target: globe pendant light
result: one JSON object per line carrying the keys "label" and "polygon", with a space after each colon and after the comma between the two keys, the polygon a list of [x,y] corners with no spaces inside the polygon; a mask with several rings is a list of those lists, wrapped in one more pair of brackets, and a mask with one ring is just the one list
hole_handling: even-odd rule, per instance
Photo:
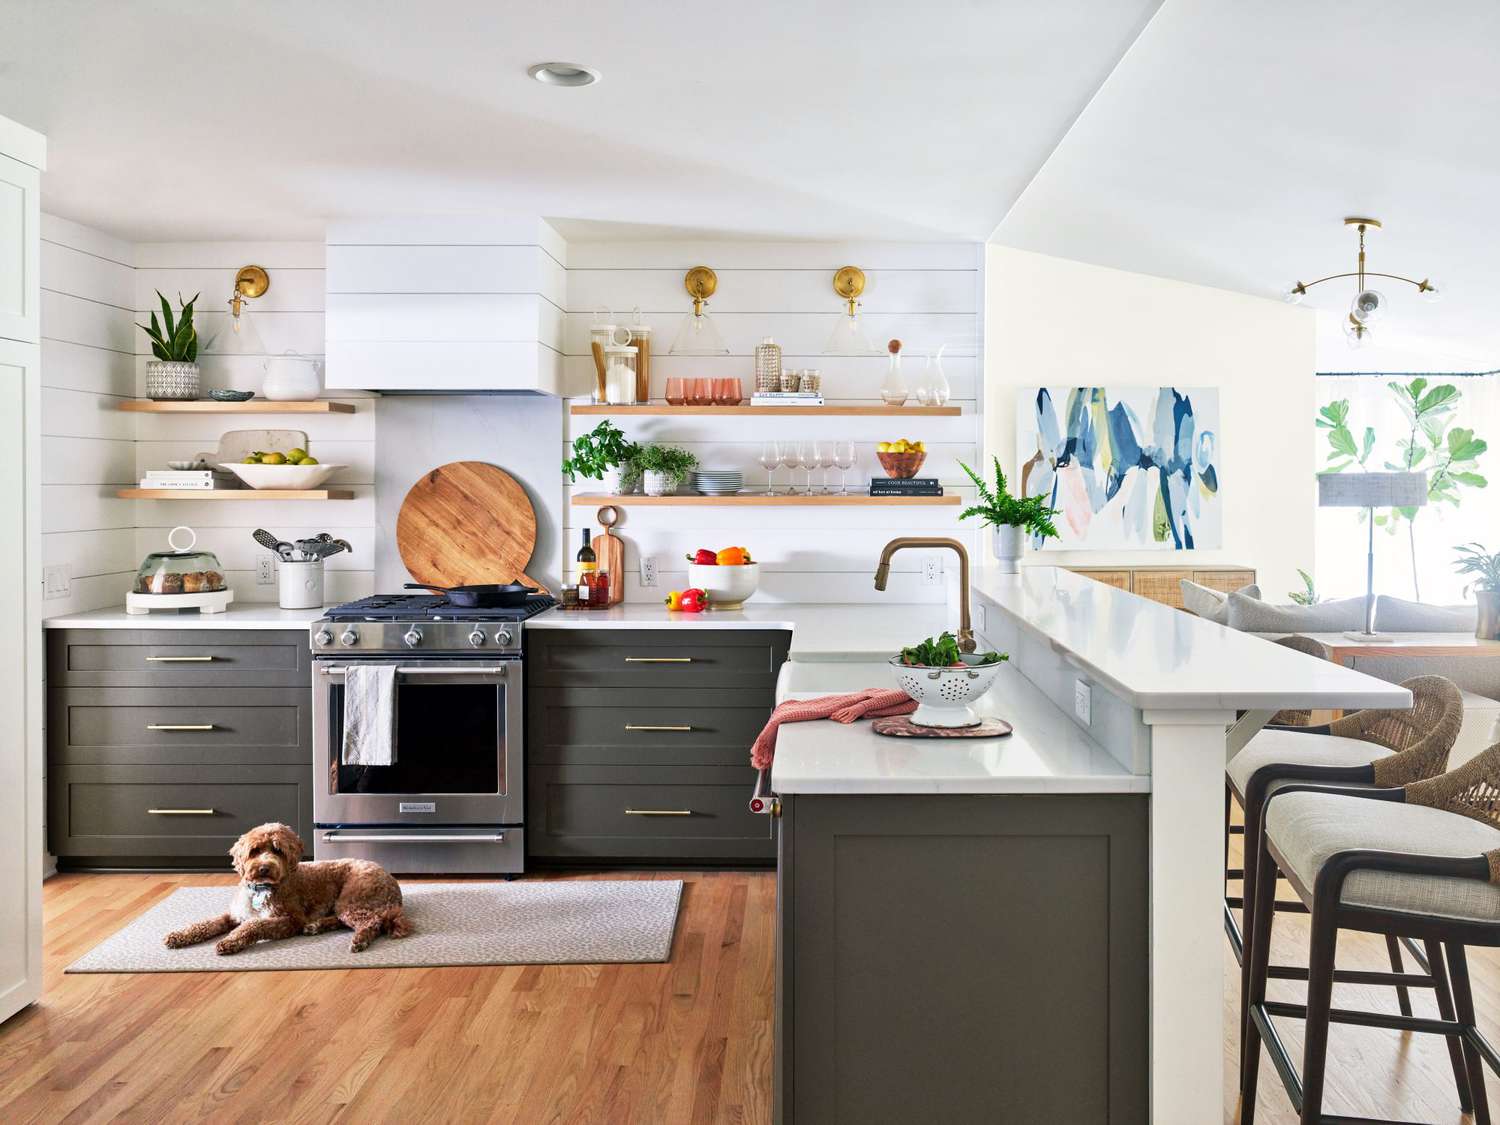
{"label": "globe pendant light", "polygon": [[1441,295],[1441,288],[1429,278],[1417,280],[1399,275],[1367,271],[1365,237],[1368,230],[1381,229],[1382,225],[1379,219],[1355,216],[1344,219],[1344,225],[1358,228],[1358,253],[1356,270],[1327,276],[1311,282],[1298,281],[1282,290],[1283,300],[1290,304],[1300,304],[1310,288],[1328,281],[1346,278],[1355,278],[1357,290],[1342,328],[1349,346],[1354,349],[1372,341],[1375,324],[1385,318],[1388,301],[1382,292],[1366,285],[1367,278],[1380,277],[1412,285],[1426,301],[1437,301]]}
{"label": "globe pendant light", "polygon": [[717,290],[717,275],[708,266],[698,266],[689,270],[684,277],[684,287],[692,299],[694,308],[683,317],[668,354],[705,356],[712,355],[729,355],[730,351],[707,309],[708,300]]}

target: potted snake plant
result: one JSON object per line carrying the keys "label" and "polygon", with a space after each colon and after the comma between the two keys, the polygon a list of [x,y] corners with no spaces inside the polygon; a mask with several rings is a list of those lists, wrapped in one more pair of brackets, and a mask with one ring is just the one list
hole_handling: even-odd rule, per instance
{"label": "potted snake plant", "polygon": [[970,467],[960,461],[960,466],[976,487],[980,503],[965,509],[958,518],[980,517],[983,524],[993,528],[993,547],[1000,573],[1016,573],[1023,548],[1023,532],[1032,535],[1039,544],[1047,538],[1059,537],[1059,533],[1051,518],[1059,512],[1047,506],[1043,497],[1017,497],[1010,494],[999,460],[997,456],[993,459],[995,479],[993,488]]}
{"label": "potted snake plant", "polygon": [[1480,543],[1471,543],[1454,548],[1460,559],[1453,564],[1460,574],[1472,576],[1470,587],[1474,592],[1477,604],[1476,637],[1489,640],[1500,639],[1500,554],[1490,554]]}
{"label": "potted snake plant", "polygon": [[150,315],[150,325],[138,325],[150,340],[153,357],[146,365],[146,393],[150,399],[158,401],[194,400],[199,397],[201,388],[200,370],[197,361],[199,341],[193,313],[194,305],[200,294],[185,302],[178,296],[180,311],[175,319],[168,299],[158,291],[162,315],[160,322],[154,310]]}

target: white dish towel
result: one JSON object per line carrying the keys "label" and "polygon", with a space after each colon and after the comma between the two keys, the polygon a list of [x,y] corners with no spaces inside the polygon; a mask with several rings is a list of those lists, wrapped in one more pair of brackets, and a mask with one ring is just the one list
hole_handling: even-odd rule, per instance
{"label": "white dish towel", "polygon": [[396,727],[397,715],[396,684],[397,670],[395,665],[355,665],[347,668],[345,675],[342,762],[347,765],[372,766],[390,766],[396,763]]}

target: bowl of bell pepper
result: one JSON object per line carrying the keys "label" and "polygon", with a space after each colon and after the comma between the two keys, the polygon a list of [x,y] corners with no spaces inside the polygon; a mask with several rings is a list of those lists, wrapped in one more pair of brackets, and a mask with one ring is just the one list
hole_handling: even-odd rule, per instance
{"label": "bowl of bell pepper", "polygon": [[735,546],[717,550],[702,548],[688,557],[688,580],[691,588],[705,592],[709,607],[715,609],[740,609],[746,599],[755,594],[759,584],[760,566],[752,559],[749,550],[743,547]]}

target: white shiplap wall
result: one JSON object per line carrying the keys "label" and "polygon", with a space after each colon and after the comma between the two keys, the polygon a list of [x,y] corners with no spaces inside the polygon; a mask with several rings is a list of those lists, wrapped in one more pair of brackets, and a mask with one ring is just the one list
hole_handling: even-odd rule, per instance
{"label": "white shiplap wall", "polygon": [[56,216],[43,215],[41,232],[42,530],[43,566],[66,566],[71,580],[70,596],[44,600],[43,609],[48,616],[120,604],[137,565],[134,503],[114,497],[116,489],[134,480],[134,416],[120,412],[117,404],[135,394],[133,306],[133,246]]}
{"label": "white shiplap wall", "polygon": [[[165,546],[166,533],[177,523],[196,528],[200,544],[219,556],[238,602],[275,602],[276,585],[256,585],[256,560],[261,551],[249,534],[262,526],[288,540],[324,531],[349,540],[355,551],[328,559],[327,598],[338,602],[373,593],[375,545],[374,471],[376,398],[349,391],[327,396],[356,403],[356,414],[284,416],[138,415],[134,467],[137,479],[148,469],[165,468],[168,461],[215,449],[223,432],[232,429],[297,429],[308,434],[309,450],[321,461],[349,465],[328,483],[353,487],[357,497],[349,501],[239,502],[138,501],[133,551],[137,558]],[[324,352],[324,247],[322,243],[197,242],[137,244],[132,302],[142,321],[157,304],[156,290],[172,301],[201,292],[195,311],[200,333],[200,363],[205,388],[262,389],[265,357],[291,351],[322,360]],[[245,304],[245,321],[240,334],[231,333],[228,303],[236,270],[250,262],[265,267],[272,281],[266,295]],[[145,367],[150,355],[147,339],[137,330],[132,337],[136,394],[144,395]]]}
{"label": "white shiplap wall", "polygon": [[[630,324],[635,306],[653,329],[652,399],[661,400],[668,376],[741,377],[747,393],[752,389],[753,347],[768,335],[781,344],[787,366],[822,370],[825,399],[845,403],[877,401],[887,357],[821,355],[841,306],[831,287],[833,272],[854,263],[868,274],[861,315],[867,334],[879,348],[891,337],[902,339],[906,380],[914,384],[926,352],[946,343],[943,364],[962,417],[928,419],[826,417],[811,411],[808,418],[616,417],[614,422],[634,440],[677,444],[694,452],[704,466],[743,469],[747,488],[765,488],[765,475],[756,460],[764,439],[855,439],[860,463],[849,475],[851,492],[881,471],[873,453],[875,442],[902,437],[926,442],[930,454],[921,475],[936,475],[950,492],[973,496],[957,462],[976,464],[979,437],[982,247],[976,244],[871,244],[715,242],[572,242],[568,248],[566,363],[569,387],[578,393],[593,384],[588,329],[597,308],[612,309],[617,322]],[[900,533],[953,535],[976,551],[975,529],[957,522],[957,508],[626,507],[618,530],[626,545],[627,600],[653,601],[686,584],[685,554],[701,546],[747,545],[762,564],[761,601],[942,602],[949,577],[928,585],[923,574],[926,551],[897,554],[887,593],[874,591],[872,577],[880,546]],[[666,354],[690,301],[681,287],[684,272],[698,263],[713,266],[720,281],[709,308],[732,354],[724,357],[677,357]],[[567,492],[565,558],[570,575],[581,526],[598,527],[595,506],[572,507],[572,492],[598,492],[597,482],[583,482]],[[569,416],[563,448],[599,422],[599,416]],[[657,557],[658,586],[646,590],[639,585],[640,559],[648,554]],[[932,552],[946,571],[954,567],[951,552]],[[784,488],[788,471],[780,469],[776,481]]]}

